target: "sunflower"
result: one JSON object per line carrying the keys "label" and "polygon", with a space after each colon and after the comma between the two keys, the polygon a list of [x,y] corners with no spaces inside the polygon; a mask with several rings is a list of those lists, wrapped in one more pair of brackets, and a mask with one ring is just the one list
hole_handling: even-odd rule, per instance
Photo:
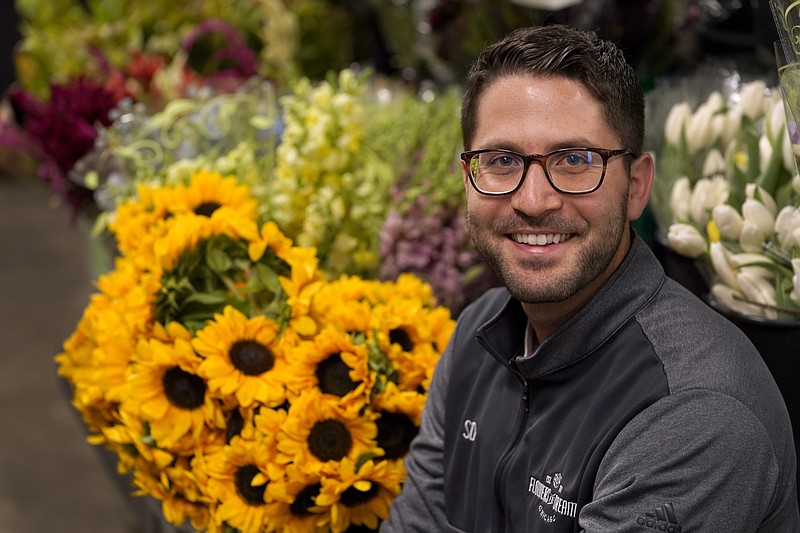
{"label": "sunflower", "polygon": [[320,493],[316,500],[319,505],[330,506],[332,533],[339,533],[347,530],[350,525],[362,525],[373,530],[377,529],[379,521],[387,518],[391,501],[400,493],[400,487],[406,473],[401,465],[386,461],[376,462],[369,460],[358,466],[346,458],[341,461],[338,477],[322,477]]}
{"label": "sunflower", "polygon": [[311,389],[292,401],[287,419],[283,426],[280,440],[277,447],[279,454],[278,460],[283,463],[292,462],[305,472],[317,474],[323,474],[337,470],[339,461],[345,458],[355,460],[363,454],[381,455],[382,451],[376,445],[377,428],[374,421],[376,416],[364,405],[356,404],[340,406],[338,400]]}
{"label": "sunflower", "polygon": [[330,514],[328,508],[318,505],[316,501],[321,489],[321,477],[317,474],[312,474],[304,472],[294,464],[287,464],[285,470],[285,475],[281,480],[268,484],[267,491],[278,503],[275,514],[272,518],[276,530],[286,533],[329,533]]}
{"label": "sunflower", "polygon": [[156,324],[156,335],[160,337],[140,341],[137,346],[134,369],[129,379],[128,394],[121,408],[127,408],[138,414],[149,424],[150,434],[158,446],[169,449],[185,436],[197,441],[206,428],[224,429],[225,423],[222,411],[208,393],[205,381],[198,374],[198,368],[202,360],[195,352],[191,345],[191,334],[180,324],[172,322],[166,328]]}
{"label": "sunflower", "polygon": [[402,297],[395,297],[389,293],[389,299],[384,304],[373,307],[371,321],[373,329],[378,332],[377,337],[380,348],[387,356],[394,368],[398,369],[399,385],[402,390],[427,390],[432,374],[432,370],[441,354],[439,347],[444,337],[451,335],[455,325],[446,308],[429,308],[422,300]]}
{"label": "sunflower", "polygon": [[369,360],[366,346],[355,342],[352,336],[331,326],[327,326],[311,340],[301,343],[289,353],[290,370],[286,386],[296,395],[311,389],[317,389],[324,394],[340,398],[343,405],[355,401],[364,402],[364,395],[370,393],[375,376],[369,370]]}
{"label": "sunflower", "polygon": [[222,314],[214,314],[214,320],[196,333],[191,345],[205,359],[198,368],[198,374],[205,379],[212,394],[223,397],[234,395],[241,406],[247,407],[257,401],[269,407],[281,405],[287,399],[284,384],[286,380],[287,365],[284,354],[288,347],[279,338],[280,326],[264,316],[247,317],[231,306],[226,306]]}
{"label": "sunflower", "polygon": [[226,235],[234,239],[257,240],[259,235],[257,223],[257,204],[251,194],[248,186],[238,183],[234,177],[224,177],[217,172],[199,171],[192,176],[187,186],[164,187],[161,192],[168,197],[171,215],[166,221],[160,238],[153,243],[154,260],[165,270],[169,270],[185,251],[194,248],[201,241],[213,235]]}
{"label": "sunflower", "polygon": [[134,258],[143,269],[153,264],[146,261],[152,257],[151,251],[154,242],[166,232],[166,222],[172,215],[169,204],[169,194],[164,194],[165,188],[140,185],[137,189],[136,196],[116,207],[113,217],[109,223],[109,229],[113,232],[117,249],[122,255]]}
{"label": "sunflower", "polygon": [[[267,490],[270,482],[265,470],[267,455],[258,442],[235,437],[222,449],[205,457],[202,467],[205,471],[203,475],[207,476],[207,491],[218,503],[212,520],[219,526],[225,524],[238,529],[243,533],[257,533],[274,530],[271,524],[272,519],[277,513],[277,504]],[[200,462],[194,463],[200,466]]]}
{"label": "sunflower", "polygon": [[190,178],[188,186],[177,186],[171,190],[169,201],[171,211],[176,215],[188,212],[211,218],[217,210],[223,207],[229,207],[244,217],[255,221],[258,214],[258,205],[252,194],[249,186],[239,182],[235,176],[224,176],[219,172],[204,170],[198,170]]}
{"label": "sunflower", "polygon": [[384,452],[382,459],[402,461],[409,449],[411,442],[418,432],[426,399],[425,395],[416,391],[401,391],[395,383],[389,382],[381,394],[376,395],[372,402],[372,409],[378,413],[376,423],[378,430],[377,443]]}
{"label": "sunflower", "polygon": [[337,280],[327,283],[314,295],[310,309],[311,316],[320,324],[329,324],[343,331],[351,333],[361,333],[365,335],[370,332],[370,323],[371,309],[374,301],[375,283],[355,277],[342,276]]}
{"label": "sunflower", "polygon": [[180,525],[189,520],[194,528],[198,530],[205,530],[209,525],[212,512],[215,508],[216,502],[207,496],[201,491],[191,463],[192,459],[188,457],[178,457],[173,464],[162,470],[139,468],[133,471],[133,483],[138,489],[135,495],[145,495],[153,497],[161,501],[162,512],[166,520],[175,525]]}

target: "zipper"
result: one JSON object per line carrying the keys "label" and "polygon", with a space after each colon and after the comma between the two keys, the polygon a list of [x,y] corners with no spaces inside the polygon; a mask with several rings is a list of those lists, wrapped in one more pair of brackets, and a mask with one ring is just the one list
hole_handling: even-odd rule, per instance
{"label": "zipper", "polygon": [[504,507],[503,500],[501,496],[502,490],[502,481],[509,463],[524,433],[527,423],[528,414],[530,411],[530,390],[528,382],[517,369],[513,359],[509,363],[510,368],[520,381],[522,388],[521,398],[523,406],[523,411],[515,436],[499,461],[495,471],[493,483],[495,498],[495,502],[497,506],[499,521],[498,533],[503,533],[505,530],[505,524],[503,511]]}

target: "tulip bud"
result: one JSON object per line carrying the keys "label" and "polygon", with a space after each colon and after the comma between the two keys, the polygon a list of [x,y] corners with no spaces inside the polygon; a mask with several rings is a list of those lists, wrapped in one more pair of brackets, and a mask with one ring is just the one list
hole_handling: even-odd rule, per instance
{"label": "tulip bud", "polygon": [[719,283],[712,286],[710,292],[713,299],[723,307],[746,315],[755,316],[762,316],[763,310],[758,306],[747,303],[741,293],[724,284]]}
{"label": "tulip bud", "polygon": [[763,112],[763,108],[765,97],[766,85],[764,81],[760,80],[756,80],[745,85],[742,89],[738,106],[741,110],[743,115],[748,117],[752,120],[756,120]]}
{"label": "tulip bud", "polygon": [[795,229],[800,229],[800,208],[796,208],[792,206],[785,206],[778,214],[775,221],[774,231],[777,237],[781,250],[788,253],[796,244],[800,244],[795,242],[793,238],[793,233]]}
{"label": "tulip bud", "polygon": [[712,242],[709,247],[709,253],[712,266],[716,274],[724,284],[736,290],[740,289],[736,274],[732,267],[732,262],[730,257],[730,253],[721,242]]}
{"label": "tulip bud", "polygon": [[[780,132],[785,130],[787,126],[786,121],[786,115],[783,100],[780,96],[772,98],[772,102],[768,113],[766,117],[765,129],[770,141],[774,144]],[[788,135],[784,135],[784,137],[788,137]]]}
{"label": "tulip bud", "polygon": [[746,199],[752,199],[760,201],[768,210],[773,217],[777,212],[777,204],[771,194],[762,187],[754,183],[747,183],[745,186],[745,195]]}
{"label": "tulip bud", "polygon": [[673,106],[668,114],[665,123],[665,128],[664,132],[666,141],[671,144],[676,146],[680,146],[681,133],[687,129],[691,113],[691,108],[687,101],[683,101]]}
{"label": "tulip bud", "polygon": [[790,174],[796,172],[797,168],[794,153],[794,148],[788,131],[782,138],[781,148],[782,152],[782,165]]}
{"label": "tulip bud", "polygon": [[760,136],[758,145],[759,147],[759,170],[762,174],[766,172],[774,148],[766,133],[765,133]]}
{"label": "tulip bud", "polygon": [[673,216],[673,220],[678,221],[688,220],[689,216],[689,208],[692,189],[689,178],[685,176],[681,176],[673,185],[670,195],[670,208]]}
{"label": "tulip bud", "polygon": [[742,248],[745,252],[756,253],[761,252],[763,243],[766,241],[767,236],[758,225],[751,221],[745,219],[743,223],[739,238],[739,242]]}
{"label": "tulip bud", "polygon": [[689,224],[680,223],[671,224],[668,230],[667,237],[671,249],[684,256],[692,258],[696,258],[706,252],[708,245],[705,238],[697,228]]}
{"label": "tulip bud", "polygon": [[713,207],[726,201],[729,193],[729,184],[724,177],[717,176],[713,178],[702,178],[696,183],[691,195],[689,209],[691,220],[701,227],[704,227],[710,219],[710,213]]}
{"label": "tulip bud", "polygon": [[740,236],[743,223],[743,218],[737,210],[728,204],[717,204],[712,210],[712,217],[718,228],[722,237],[729,240],[737,241]]}
{"label": "tulip bud", "polygon": [[737,253],[730,256],[731,263],[737,272],[748,272],[753,275],[758,276],[766,280],[774,279],[775,271],[773,267],[775,263],[768,257],[760,253]]}
{"label": "tulip bud", "polygon": [[746,271],[739,271],[737,276],[741,289],[747,300],[767,307],[762,313],[769,318],[777,318],[777,313],[775,308],[777,304],[775,287],[773,283],[761,277]]}
{"label": "tulip bud", "polygon": [[713,139],[712,118],[716,110],[705,103],[700,105],[691,117],[690,117],[686,132],[688,149],[690,154],[694,154],[702,149],[711,145],[717,139]]}
{"label": "tulip bud", "polygon": [[754,199],[746,199],[742,205],[742,214],[745,220],[757,225],[765,237],[771,234],[774,229],[775,221],[775,217],[768,207],[763,203]]}
{"label": "tulip bud", "polygon": [[712,148],[707,154],[704,161],[702,171],[702,176],[709,177],[718,174],[724,174],[726,169],[726,164],[724,156],[718,148]]}

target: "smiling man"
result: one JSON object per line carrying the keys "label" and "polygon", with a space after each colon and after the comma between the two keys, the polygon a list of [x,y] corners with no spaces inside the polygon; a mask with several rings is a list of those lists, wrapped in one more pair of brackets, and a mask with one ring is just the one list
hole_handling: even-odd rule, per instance
{"label": "smiling man", "polygon": [[652,157],[642,151],[645,102],[635,74],[617,48],[593,34],[559,26],[520,29],[482,51],[469,74],[462,106],[463,178],[467,199],[467,220],[474,243],[506,287],[492,290],[464,311],[433,378],[420,432],[406,461],[408,477],[381,530],[385,532],[636,532],[661,531],[800,532],[792,434],[785,405],[759,354],[740,331],[670,279],[629,223],[641,215],[648,201],[654,173]]}

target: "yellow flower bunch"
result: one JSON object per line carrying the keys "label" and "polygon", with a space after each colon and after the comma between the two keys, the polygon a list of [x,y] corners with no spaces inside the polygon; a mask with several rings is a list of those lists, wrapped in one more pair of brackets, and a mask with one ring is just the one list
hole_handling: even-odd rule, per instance
{"label": "yellow flower bunch", "polygon": [[344,531],[353,526],[376,530],[406,477],[402,460],[418,427],[433,368],[455,326],[448,309],[436,306],[431,287],[409,274],[391,283],[346,276],[330,281],[322,279],[315,250],[294,245],[273,221],[261,222],[249,186],[217,172],[197,171],[186,184],[140,187],[137,196],[120,206],[110,226],[120,249],[113,269],[98,279],[98,289],[57,359],[60,374],[72,385],[74,405],[84,417],[92,442],[117,453],[120,473],[130,472],[138,494],[160,499],[165,518],[176,525],[189,521],[194,528],[210,532]]}

